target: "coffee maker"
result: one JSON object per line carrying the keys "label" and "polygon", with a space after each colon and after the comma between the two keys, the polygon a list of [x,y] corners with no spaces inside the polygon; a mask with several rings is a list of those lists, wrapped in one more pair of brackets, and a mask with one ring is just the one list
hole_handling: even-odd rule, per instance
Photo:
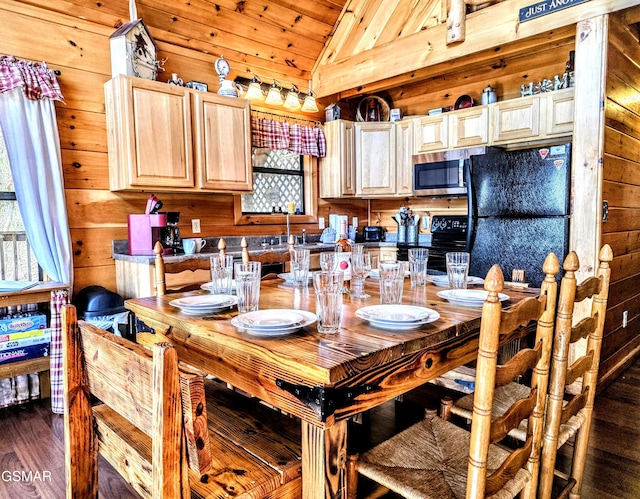
{"label": "coffee maker", "polygon": [[180,233],[179,225],[180,212],[164,212],[160,214],[166,215],[166,226],[163,228],[161,236],[162,236],[161,240],[165,249],[170,251],[174,254],[183,253],[182,243]]}
{"label": "coffee maker", "polygon": [[157,214],[134,214],[128,215],[128,233],[129,255],[154,255],[153,248],[154,244],[158,241],[164,241],[163,237],[166,230],[167,222],[167,218],[166,214],[155,213]]}

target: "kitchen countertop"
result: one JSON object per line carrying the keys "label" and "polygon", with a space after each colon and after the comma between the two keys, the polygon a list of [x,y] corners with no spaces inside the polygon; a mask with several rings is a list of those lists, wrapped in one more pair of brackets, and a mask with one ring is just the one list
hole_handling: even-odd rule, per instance
{"label": "kitchen countertop", "polygon": [[[128,240],[113,240],[112,245],[112,256],[114,260],[118,260],[146,264],[154,264],[156,255],[128,255]],[[206,244],[200,253],[191,254],[165,255],[165,262],[178,262],[194,258],[205,259],[214,254],[218,254],[218,243],[221,238],[214,237],[212,238],[205,238]],[[282,244],[262,246],[263,236],[247,237],[249,255],[256,255],[265,251],[286,252],[290,247],[286,244]],[[295,245],[299,247],[306,247],[313,253],[329,251],[333,250],[335,245],[331,243],[322,243],[315,236],[309,236],[309,241],[304,245]],[[240,244],[242,237],[230,236],[222,238],[226,241],[226,254],[239,258],[243,255]],[[382,242],[375,242],[363,243],[368,247],[396,247],[395,236],[393,240]]]}

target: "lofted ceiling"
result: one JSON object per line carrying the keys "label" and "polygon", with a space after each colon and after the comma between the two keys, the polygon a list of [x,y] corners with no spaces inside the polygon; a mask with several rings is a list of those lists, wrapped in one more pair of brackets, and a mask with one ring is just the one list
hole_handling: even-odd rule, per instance
{"label": "lofted ceiling", "polygon": [[[185,48],[211,55],[213,60],[223,54],[232,67],[231,79],[237,76],[251,77],[253,73],[265,78],[268,84],[275,78],[286,84],[295,83],[303,90],[307,88],[312,69],[331,34],[344,6],[346,0],[156,0],[136,0],[137,14],[149,28],[162,52],[164,43],[171,45],[171,50]],[[70,0],[75,4],[118,16],[122,23],[129,19],[128,0],[97,2],[93,0]]]}

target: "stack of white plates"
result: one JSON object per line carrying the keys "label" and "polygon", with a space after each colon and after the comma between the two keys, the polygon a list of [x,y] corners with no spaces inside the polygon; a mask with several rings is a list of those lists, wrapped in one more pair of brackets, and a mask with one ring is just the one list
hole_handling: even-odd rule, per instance
{"label": "stack of white plates", "polygon": [[409,305],[382,304],[364,307],[356,310],[356,316],[360,318],[368,321],[373,325],[379,328],[391,330],[402,331],[416,328],[437,320],[441,317],[439,313],[429,308]]}
{"label": "stack of white plates", "polygon": [[[427,280],[435,285],[439,287],[443,287],[448,288],[449,284],[448,275],[435,275],[433,276],[427,276]],[[481,278],[473,276],[467,276],[467,283],[473,285],[480,285],[484,283],[484,280]]]}
{"label": "stack of white plates", "polygon": [[[379,280],[380,278],[380,274],[379,269],[372,269],[368,277],[372,278],[370,279]],[[404,277],[406,278],[410,276],[410,272],[407,270],[405,270]]]}
{"label": "stack of white plates", "polygon": [[[488,291],[479,289],[475,290],[467,289],[450,289],[437,292],[437,295],[455,305],[469,307],[482,307],[482,306],[488,295]],[[501,302],[510,299],[508,295],[499,292],[499,299]]]}
{"label": "stack of white plates", "polygon": [[[213,293],[213,284],[212,282],[208,282],[201,285],[201,289],[206,290]],[[232,279],[231,287],[232,293],[236,294],[236,284],[235,279]]]}
{"label": "stack of white plates", "polygon": [[[285,280],[285,284],[292,285],[293,285],[293,274],[290,272],[286,273],[284,273],[278,274],[278,278],[283,279]],[[308,280],[307,284],[311,283],[313,278],[312,274],[314,274],[310,271],[309,270],[308,276]]]}
{"label": "stack of white plates", "polygon": [[231,324],[241,331],[258,336],[274,336],[292,333],[315,322],[316,318],[316,314],[306,311],[291,309],[270,309],[251,312],[238,315],[231,320]]}
{"label": "stack of white plates", "polygon": [[237,297],[229,295],[222,295],[211,294],[207,295],[201,295],[185,297],[173,300],[168,304],[178,308],[184,313],[191,315],[199,315],[218,312],[237,304]]}

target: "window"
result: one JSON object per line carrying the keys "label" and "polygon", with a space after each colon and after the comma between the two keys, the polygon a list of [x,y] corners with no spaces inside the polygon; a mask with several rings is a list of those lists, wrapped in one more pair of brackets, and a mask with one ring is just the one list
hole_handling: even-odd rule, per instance
{"label": "window", "polygon": [[294,209],[299,210],[299,214],[305,214],[305,205],[303,156],[287,150],[277,150],[253,148],[252,153],[253,175],[253,181],[254,193],[241,195],[242,214],[265,214],[286,212],[290,203],[294,204]]}
{"label": "window", "polygon": [[36,281],[42,279],[42,274],[27,239],[25,230],[14,190],[13,181],[4,141],[0,131],[0,280],[23,280]]}

